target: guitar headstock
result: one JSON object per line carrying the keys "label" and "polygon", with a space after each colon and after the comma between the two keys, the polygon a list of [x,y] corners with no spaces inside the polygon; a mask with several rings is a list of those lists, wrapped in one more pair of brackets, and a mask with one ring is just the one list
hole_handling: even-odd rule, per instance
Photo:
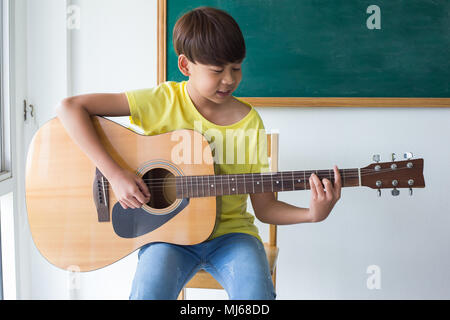
{"label": "guitar headstock", "polygon": [[404,153],[405,161],[395,161],[395,154],[392,154],[392,162],[379,162],[379,155],[375,155],[373,158],[375,162],[361,169],[361,185],[369,187],[374,189],[378,189],[378,195],[381,196],[381,189],[389,189],[393,188],[392,195],[396,196],[400,193],[399,188],[408,188],[411,196],[412,194],[412,188],[425,188],[425,183],[423,173],[424,159],[412,159],[412,153]]}

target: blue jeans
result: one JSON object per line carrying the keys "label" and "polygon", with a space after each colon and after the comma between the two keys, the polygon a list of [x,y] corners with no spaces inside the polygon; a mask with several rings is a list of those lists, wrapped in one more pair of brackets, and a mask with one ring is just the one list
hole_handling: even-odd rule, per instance
{"label": "blue jeans", "polygon": [[195,275],[198,270],[203,269],[210,273],[222,286],[226,291],[230,299],[249,300],[253,299],[268,300],[276,297],[263,244],[258,239],[251,235],[243,233],[230,233],[196,245],[177,245],[159,242],[148,244],[141,248],[138,255],[139,259],[131,290],[130,299],[176,299],[184,285]]}

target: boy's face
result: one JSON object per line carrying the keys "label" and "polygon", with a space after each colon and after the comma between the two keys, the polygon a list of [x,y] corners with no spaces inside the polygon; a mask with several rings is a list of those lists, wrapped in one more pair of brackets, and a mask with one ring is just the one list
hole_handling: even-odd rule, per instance
{"label": "boy's face", "polygon": [[233,93],[237,88],[242,78],[241,63],[230,63],[224,66],[220,66],[206,65],[198,63],[193,63],[187,59],[184,55],[179,55],[179,67],[181,71],[185,76],[189,76],[189,81],[198,95],[205,99],[207,99],[218,104],[222,104],[230,99]]}

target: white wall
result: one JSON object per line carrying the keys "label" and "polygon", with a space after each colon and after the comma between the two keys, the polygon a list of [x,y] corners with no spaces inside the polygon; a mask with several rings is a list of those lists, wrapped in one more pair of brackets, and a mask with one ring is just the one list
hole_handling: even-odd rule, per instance
{"label": "white wall", "polygon": [[[286,299],[435,299],[450,298],[450,279],[447,274],[450,267],[449,247],[450,241],[450,203],[448,195],[449,165],[450,109],[387,109],[365,108],[357,109],[309,108],[290,109],[269,108],[259,110],[267,127],[280,129],[280,170],[331,168],[334,163],[343,168],[363,167],[371,163],[372,154],[381,154],[383,160],[388,162],[391,151],[400,154],[408,150],[425,159],[424,170],[426,189],[415,189],[412,198],[404,188],[398,197],[393,197],[388,190],[383,190],[381,199],[377,197],[376,190],[365,188],[344,188],[340,200],[329,217],[321,223],[278,227],[280,248],[278,286],[279,297]],[[279,194],[281,200],[299,206],[308,206],[310,192],[286,192]],[[368,290],[366,282],[369,276],[366,272],[369,265],[378,265],[381,272],[381,290]]]}
{"label": "white wall", "polygon": [[[342,108],[258,108],[267,128],[280,130],[280,170],[329,169],[335,163],[341,168],[363,167],[369,164],[373,154],[379,153],[386,162],[390,153],[413,152],[415,156],[425,158],[425,189],[416,189],[412,198],[403,189],[399,197],[392,197],[388,190],[378,199],[375,190],[363,188],[347,188],[342,190],[342,198],[328,219],[320,223],[279,227],[278,241],[280,249],[277,290],[279,299],[391,299],[450,298],[449,268],[450,218],[448,191],[450,147],[450,109]],[[93,1],[79,0],[70,2],[82,9],[80,29],[74,29],[57,41],[41,42],[43,52],[66,51],[70,59],[67,70],[70,86],[55,95],[69,93],[73,95],[96,92],[116,92],[154,86],[156,81],[156,1],[140,0],[99,0]],[[26,281],[31,277],[30,289],[24,285],[20,296],[38,299],[127,299],[136,262],[136,253],[102,270],[79,275],[76,279],[74,290],[68,291],[69,274],[52,266],[39,255],[26,230],[21,230],[21,234],[29,243],[29,260],[31,273],[22,277]],[[55,8],[52,1],[40,1],[39,19],[29,21],[50,20],[65,14],[62,5]],[[310,192],[298,192],[279,193],[280,200],[302,207],[308,207]],[[378,266],[381,273],[381,288],[369,290],[366,283],[369,276],[366,269],[372,265]],[[226,298],[226,293],[201,290],[188,290],[188,299]],[[54,115],[54,105],[40,105],[38,116],[40,126]],[[263,235],[267,236],[266,226],[258,222]],[[47,76],[40,85],[45,88],[46,82],[52,82]],[[36,73],[40,66],[33,66]]]}

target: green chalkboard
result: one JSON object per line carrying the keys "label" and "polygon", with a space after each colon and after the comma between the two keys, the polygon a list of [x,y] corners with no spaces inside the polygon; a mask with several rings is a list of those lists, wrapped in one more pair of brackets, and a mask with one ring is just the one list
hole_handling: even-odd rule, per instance
{"label": "green chalkboard", "polygon": [[[177,19],[189,10],[201,6],[210,6],[223,9],[233,16],[240,26],[246,40],[247,56],[242,66],[243,80],[234,95],[244,97],[421,97],[449,98],[450,60],[450,0],[380,0],[376,1],[340,0],[221,0],[211,1],[189,0],[167,0],[167,80],[178,81],[187,80],[177,68],[177,58],[172,45],[172,32]],[[375,12],[367,9],[374,4],[379,8],[379,29],[369,29],[367,21],[372,25]]]}

